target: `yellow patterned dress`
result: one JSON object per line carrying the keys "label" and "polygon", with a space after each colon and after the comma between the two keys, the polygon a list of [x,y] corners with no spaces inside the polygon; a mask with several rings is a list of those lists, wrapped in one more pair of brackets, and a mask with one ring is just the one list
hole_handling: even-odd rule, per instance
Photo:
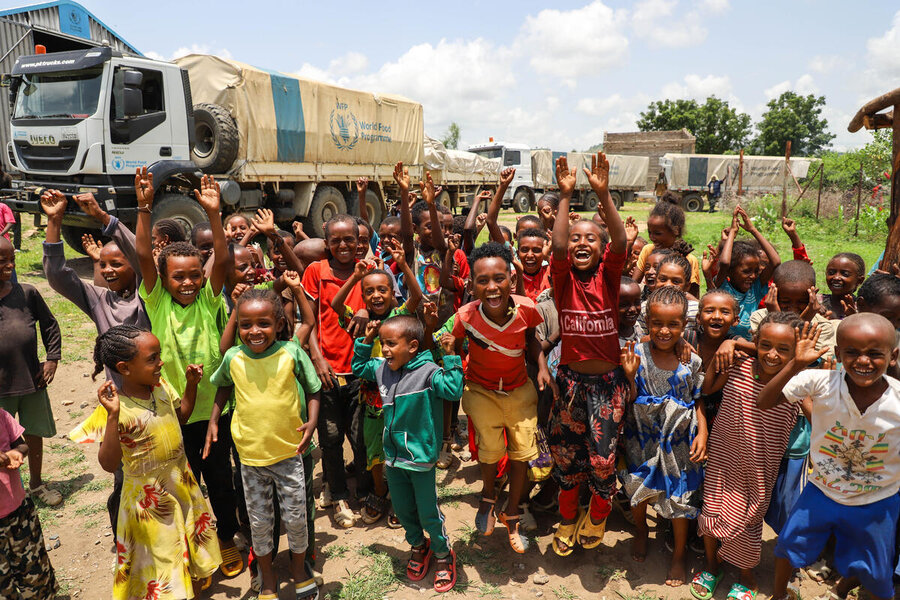
{"label": "yellow patterned dress", "polygon": [[[202,579],[215,572],[221,561],[218,541],[212,522],[212,514],[188,465],[184,452],[180,424],[177,416],[178,396],[166,381],[154,390],[151,400],[134,399],[120,394],[119,435],[122,451],[124,479],[117,528],[117,559],[112,597],[117,600],[169,600],[193,598],[192,579]],[[70,439],[77,442],[102,441],[107,417],[107,411],[99,405],[89,418],[70,433]]]}

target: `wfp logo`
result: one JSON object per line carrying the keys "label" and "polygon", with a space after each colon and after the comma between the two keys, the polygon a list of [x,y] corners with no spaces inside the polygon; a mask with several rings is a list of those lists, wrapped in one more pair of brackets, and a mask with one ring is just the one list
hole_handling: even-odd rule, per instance
{"label": "wfp logo", "polygon": [[341,150],[352,150],[358,142],[360,138],[360,129],[359,122],[346,103],[338,102],[330,114],[330,130],[332,139],[337,148]]}

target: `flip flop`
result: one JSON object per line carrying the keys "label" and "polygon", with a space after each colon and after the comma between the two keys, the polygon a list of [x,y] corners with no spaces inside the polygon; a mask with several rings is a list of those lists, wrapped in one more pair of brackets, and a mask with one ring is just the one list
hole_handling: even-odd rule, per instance
{"label": "flip flop", "polygon": [[295,595],[297,600],[319,600],[319,589],[314,579],[311,578],[303,582],[295,584]]}
{"label": "flip flop", "polygon": [[434,590],[439,593],[444,593],[450,591],[455,585],[457,577],[456,556],[455,552],[451,548],[449,556],[450,560],[446,562],[447,557],[437,560],[438,565],[445,564],[446,568],[438,568],[435,574],[434,583]]}
{"label": "flip flop", "polygon": [[[698,600],[710,600],[713,596],[717,587],[724,575],[724,570],[717,575],[713,575],[707,571],[699,571],[693,578],[691,582],[690,591],[691,595]],[[706,593],[697,592],[694,587],[695,584],[700,586],[706,590]]]}
{"label": "flip flop", "polygon": [[222,560],[220,564],[220,570],[225,577],[230,578],[237,576],[243,571],[244,565],[242,557],[236,546],[232,546],[225,548],[221,548],[221,556]]}
{"label": "flip flop", "polygon": [[[554,551],[558,556],[565,557],[573,553],[575,546],[575,534],[578,525],[578,521],[568,524],[560,524],[554,534],[551,544]],[[559,541],[566,545],[567,550],[562,550],[558,545]]]}

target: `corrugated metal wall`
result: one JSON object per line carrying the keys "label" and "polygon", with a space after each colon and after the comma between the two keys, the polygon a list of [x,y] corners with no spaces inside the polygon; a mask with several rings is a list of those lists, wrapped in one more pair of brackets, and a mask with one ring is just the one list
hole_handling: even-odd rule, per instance
{"label": "corrugated metal wall", "polygon": [[[5,19],[27,26],[32,26],[60,35],[60,15],[58,6],[51,6],[45,8],[10,14],[0,18]],[[119,38],[115,33],[108,29],[86,14],[90,22],[91,40],[74,37],[70,38],[90,44],[99,45],[105,38],[113,49],[123,53],[133,54],[133,52],[124,41]],[[4,38],[2,42],[7,42]]]}

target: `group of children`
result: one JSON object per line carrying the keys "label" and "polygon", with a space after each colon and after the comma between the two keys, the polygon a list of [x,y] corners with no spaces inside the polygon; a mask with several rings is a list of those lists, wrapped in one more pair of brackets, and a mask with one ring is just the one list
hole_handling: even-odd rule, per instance
{"label": "group of children", "polygon": [[[295,595],[304,600],[318,597],[312,482],[314,437],[322,454],[323,484],[318,506],[332,507],[335,526],[352,527],[359,520],[403,528],[411,550],[405,575],[422,581],[434,565],[434,590],[446,593],[457,582],[457,565],[436,493],[436,469],[448,467],[469,434],[469,451],[480,467],[482,490],[472,522],[483,535],[503,524],[512,552],[526,553],[536,511],[559,513],[550,548],[560,556],[600,546],[614,506],[633,524],[632,559],[644,562],[649,550],[648,508],[653,507],[672,557],[664,583],[689,588],[698,600],[711,599],[728,563],[741,570],[728,598],[755,599],[764,521],[777,533],[775,598],[796,597],[793,570],[823,560],[842,575],[833,592],[839,599],[861,584],[874,598],[892,598],[900,502],[900,383],[896,379],[900,315],[900,278],[880,272],[867,276],[860,256],[838,253],[825,268],[829,294],[819,295],[813,268],[791,219],[781,223],[792,244],[793,260],[784,261],[739,205],[719,240],[697,258],[684,239],[685,215],[679,206],[662,200],[649,211],[646,242],[633,219],[622,221],[608,192],[609,162],[598,152],[584,175],[601,202],[591,219],[568,212],[577,176],[562,156],[557,163],[558,192],[539,197],[536,215],[522,216],[512,232],[497,221],[514,170],[503,170],[496,192],[474,198],[465,216],[455,217],[434,200],[438,192],[427,172],[416,201],[407,168],[397,164],[398,212],[374,227],[365,220],[366,180],[357,182],[360,217],[338,214],[324,226],[324,241],[278,229],[269,210],[221,219],[218,184],[206,176],[195,196],[209,219],[187,233],[176,220],[151,221],[155,187],[147,169],[137,171],[138,220],[134,236],[86,193],[73,198],[110,241],[83,240],[96,265],[94,283],[83,282],[65,263],[59,234],[67,197],[50,189],[41,198],[47,218],[44,267],[50,286],[89,315],[96,325],[95,375],[105,372],[95,412],[69,435],[76,441],[100,441],[99,462],[117,481],[108,504],[117,548],[113,597],[191,598],[209,585],[214,571],[234,577],[245,568],[235,533],[250,537],[249,562],[260,599],[277,597],[279,586],[272,564],[282,526],[287,534]],[[0,532],[28,532],[21,548],[6,551],[0,569],[0,591],[45,597],[56,587],[33,505],[24,493],[17,469],[28,452],[32,493],[49,504],[62,500],[40,477],[40,439],[56,433],[46,391],[60,356],[59,327],[34,287],[12,283],[14,252],[0,237],[0,408],[0,482]],[[691,577],[686,567],[689,547],[705,553],[704,568]],[[348,471],[355,475],[359,514],[351,510]],[[37,362],[36,322],[47,350],[45,363]],[[353,457],[349,469],[344,462],[345,438]],[[469,426],[458,421],[461,404]],[[489,241],[476,243],[484,227]]]}

